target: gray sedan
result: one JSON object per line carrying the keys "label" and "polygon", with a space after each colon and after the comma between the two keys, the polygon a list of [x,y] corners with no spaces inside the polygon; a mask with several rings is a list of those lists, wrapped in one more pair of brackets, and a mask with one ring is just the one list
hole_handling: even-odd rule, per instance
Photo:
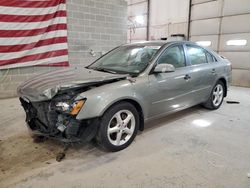
{"label": "gray sedan", "polygon": [[21,103],[25,110],[26,114],[26,121],[31,131],[37,136],[50,137],[59,139],[65,142],[82,142],[89,141],[95,138],[100,145],[107,150],[112,151],[118,151],[127,147],[134,139],[138,131],[144,130],[144,122],[152,119],[157,118],[200,104],[209,109],[214,110],[219,108],[227,94],[227,89],[231,81],[231,65],[229,61],[210,50],[199,46],[194,43],[188,42],[157,42],[145,42],[123,45],[112,50],[87,67],[83,67],[63,69],[37,76],[21,84],[18,89],[18,93]]}

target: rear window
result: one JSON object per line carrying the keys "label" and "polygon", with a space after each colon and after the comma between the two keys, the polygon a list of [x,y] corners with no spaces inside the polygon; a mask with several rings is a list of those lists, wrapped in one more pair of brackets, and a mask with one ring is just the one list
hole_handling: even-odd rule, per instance
{"label": "rear window", "polygon": [[207,59],[206,52],[201,48],[197,46],[193,46],[187,45],[187,53],[191,64],[194,65],[202,64],[207,63]]}

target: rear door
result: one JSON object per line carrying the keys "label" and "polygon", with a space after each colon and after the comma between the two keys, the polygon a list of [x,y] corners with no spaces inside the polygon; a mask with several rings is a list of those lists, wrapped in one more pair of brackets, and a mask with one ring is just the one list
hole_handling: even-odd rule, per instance
{"label": "rear door", "polygon": [[149,110],[149,117],[154,117],[169,113],[176,110],[186,107],[190,105],[190,97],[192,89],[191,87],[190,78],[189,71],[190,73],[190,68],[186,63],[186,59],[183,46],[182,44],[175,44],[170,46],[161,54],[156,63],[159,64],[165,64],[163,63],[172,64],[176,68],[174,72],[160,73],[153,73],[149,75],[149,94],[151,104],[151,108]]}
{"label": "rear door", "polygon": [[191,44],[187,44],[184,46],[186,51],[188,62],[190,66],[191,70],[190,71],[190,76],[192,79],[192,85],[193,91],[194,103],[198,104],[205,101],[208,97],[215,82],[217,78],[217,74],[216,67],[213,62],[217,60],[206,50],[198,46]]}

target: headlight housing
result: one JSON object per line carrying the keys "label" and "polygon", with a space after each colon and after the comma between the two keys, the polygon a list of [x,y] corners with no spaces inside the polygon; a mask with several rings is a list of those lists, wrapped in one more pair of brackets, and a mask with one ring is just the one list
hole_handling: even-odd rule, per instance
{"label": "headlight housing", "polygon": [[84,106],[86,99],[82,100],[79,100],[72,103],[71,101],[57,102],[56,101],[55,106],[56,110],[62,112],[73,115],[77,115],[83,106]]}

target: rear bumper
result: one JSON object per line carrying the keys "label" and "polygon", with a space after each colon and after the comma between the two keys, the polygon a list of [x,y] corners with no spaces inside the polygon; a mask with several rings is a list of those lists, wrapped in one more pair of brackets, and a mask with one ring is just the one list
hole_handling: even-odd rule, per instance
{"label": "rear bumper", "polygon": [[35,135],[48,137],[59,140],[63,142],[86,142],[91,140],[96,134],[99,124],[99,118],[95,118],[87,120],[82,121],[80,120],[76,120],[75,117],[64,114],[59,113],[55,111],[50,110],[49,106],[49,102],[39,102],[39,104],[29,103],[20,98],[21,103],[26,113],[26,122],[31,132]]}

